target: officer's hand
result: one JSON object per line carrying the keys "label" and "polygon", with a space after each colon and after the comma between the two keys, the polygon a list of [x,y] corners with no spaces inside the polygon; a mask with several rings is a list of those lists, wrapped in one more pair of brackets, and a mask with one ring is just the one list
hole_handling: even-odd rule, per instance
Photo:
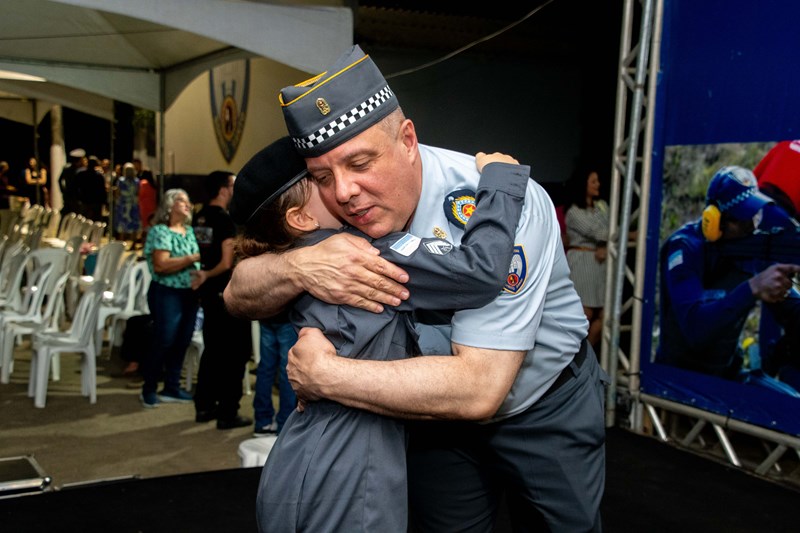
{"label": "officer's hand", "polygon": [[476,155],[476,166],[478,171],[482,172],[485,166],[490,163],[496,162],[512,164],[519,164],[518,160],[508,155],[497,152],[491,154],[487,154],[483,152],[478,152]]}
{"label": "officer's hand", "polygon": [[800,266],[789,264],[774,264],[750,279],[749,284],[753,295],[757,298],[769,303],[774,303],[783,301],[792,287],[792,277],[800,272]]}
{"label": "officer's hand", "polygon": [[297,395],[299,402],[298,406],[302,409],[306,402],[321,399],[320,383],[318,381],[324,376],[325,362],[327,358],[337,357],[334,347],[318,328],[302,328],[299,334],[297,343],[289,350],[287,368],[288,378]]}
{"label": "officer's hand", "polygon": [[597,247],[594,254],[595,258],[598,263],[604,263],[607,258],[607,248],[604,246],[600,246],[602,247]]}
{"label": "officer's hand", "polygon": [[298,249],[296,254],[288,255],[304,289],[317,298],[328,303],[349,305],[377,313],[382,312],[384,305],[397,306],[410,295],[408,291],[401,283],[408,282],[408,275],[405,271],[379,256],[379,251],[370,245],[365,239],[347,234],[339,234],[324,240],[316,245]]}

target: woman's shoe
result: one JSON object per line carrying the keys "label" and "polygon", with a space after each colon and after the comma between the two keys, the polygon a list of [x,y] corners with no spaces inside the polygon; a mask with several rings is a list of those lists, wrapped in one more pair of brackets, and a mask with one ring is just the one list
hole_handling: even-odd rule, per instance
{"label": "woman's shoe", "polygon": [[182,389],[178,389],[177,391],[165,389],[158,393],[158,397],[162,402],[171,403],[188,403],[193,401],[193,396],[188,392]]}
{"label": "woman's shoe", "polygon": [[143,392],[139,397],[143,407],[148,408],[154,408],[158,406],[161,402],[158,395],[154,392],[145,393]]}

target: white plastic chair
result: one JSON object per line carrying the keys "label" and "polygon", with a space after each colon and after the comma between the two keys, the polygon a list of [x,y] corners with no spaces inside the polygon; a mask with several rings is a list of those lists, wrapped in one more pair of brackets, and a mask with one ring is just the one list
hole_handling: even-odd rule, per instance
{"label": "white plastic chair", "polygon": [[73,314],[76,303],[80,293],[96,283],[96,281],[100,281],[106,286],[111,286],[114,281],[114,277],[118,271],[120,260],[124,251],[125,243],[121,241],[112,241],[103,246],[98,250],[94,269],[92,275],[74,275],[70,280],[67,290],[67,313],[70,318]]}
{"label": "white plastic chair", "polygon": [[108,320],[113,315],[125,309],[130,292],[128,288],[131,282],[131,274],[133,267],[137,260],[136,254],[129,254],[123,261],[115,278],[110,290],[105,292],[101,304],[98,314],[96,337],[97,351],[99,355],[102,351],[102,343]]}
{"label": "white plastic chair", "polygon": [[[57,323],[53,323],[55,313],[62,307],[63,297],[63,291],[68,275],[63,269],[63,264],[44,263],[37,268],[31,277],[32,281],[23,306],[19,311],[8,311],[0,313],[0,356],[2,360],[2,367],[0,371],[0,383],[9,383],[11,373],[13,369],[15,341],[23,335],[47,329],[57,329]],[[57,361],[52,367],[54,380],[58,380],[60,376],[60,366]]]}
{"label": "white plastic chair", "polygon": [[95,283],[95,281],[100,281],[109,287],[113,286],[117,274],[119,270],[120,261],[125,250],[125,243],[121,241],[111,241],[98,249],[95,267],[92,275],[88,275],[80,276],[79,281],[80,286],[84,288]]}
{"label": "white plastic chair", "polygon": [[64,296],[65,300],[65,307],[69,314],[75,309],[80,293],[78,281],[82,272],[82,257],[81,248],[86,238],[80,235],[76,235],[71,237],[65,242],[63,247],[69,254],[69,259],[67,269],[69,276]]}
{"label": "white plastic chair", "polygon": [[[55,272],[60,273],[65,269],[67,257],[63,250],[50,248],[31,250],[24,245],[22,251],[18,254],[11,258],[7,281],[7,285],[3,287],[2,294],[0,294],[0,309],[19,311],[23,303],[23,299],[32,280],[31,276],[36,268],[42,264],[53,264]],[[23,285],[27,282],[27,287]]]}
{"label": "white plastic chair", "polygon": [[19,307],[22,295],[21,288],[25,273],[25,266],[27,258],[27,247],[23,245],[19,253],[11,255],[0,270],[0,309],[16,309]]}
{"label": "white plastic chair", "polygon": [[[14,257],[14,263],[19,263],[18,270],[15,274],[16,283],[22,284],[22,280],[26,279],[25,285],[12,290],[16,296],[7,298],[4,305],[0,309],[0,339],[6,321],[35,321],[40,320],[43,303],[50,294],[56,279],[65,272],[68,256],[67,252],[62,249],[39,249],[24,255]],[[10,374],[13,370],[13,337],[11,343],[11,349],[4,349],[0,357],[2,368],[0,372],[0,383],[9,383]],[[5,344],[0,340],[0,347]]]}
{"label": "white plastic chair", "polygon": [[109,347],[113,347],[121,345],[124,331],[127,321],[130,317],[149,314],[149,308],[147,302],[147,294],[151,280],[151,275],[146,261],[139,261],[133,265],[129,274],[129,279],[127,287],[127,296],[125,300],[125,307],[120,311],[110,315],[110,323],[108,326],[108,337]]}
{"label": "white plastic chair", "polygon": [[106,230],[107,226],[106,222],[95,221],[88,227],[87,241],[94,244],[99,248],[101,246],[101,242]]}
{"label": "white plastic chair", "polygon": [[96,283],[87,289],[81,297],[74,315],[73,321],[68,331],[64,332],[50,331],[37,332],[33,337],[33,345],[28,392],[28,396],[34,398],[34,405],[38,408],[45,408],[48,383],[48,376],[51,360],[56,355],[65,352],[81,354],[81,394],[89,397],[90,404],[96,403],[96,355],[94,334],[98,310],[105,286],[101,283]]}
{"label": "white plastic chair", "polygon": [[56,237],[66,242],[72,235],[70,232],[72,225],[77,218],[77,213],[72,212],[67,214],[61,219],[61,223]]}
{"label": "white plastic chair", "polygon": [[204,348],[203,332],[201,328],[194,331],[189,347],[187,349],[185,357],[185,389],[187,392],[191,392],[194,374],[199,367],[200,361]]}

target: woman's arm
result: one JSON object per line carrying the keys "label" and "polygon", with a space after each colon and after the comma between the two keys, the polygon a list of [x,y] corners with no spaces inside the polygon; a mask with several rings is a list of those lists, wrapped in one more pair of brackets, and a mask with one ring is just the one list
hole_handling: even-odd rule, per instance
{"label": "woman's arm", "polygon": [[154,250],[152,256],[153,268],[156,273],[164,275],[179,272],[192,266],[195,262],[200,261],[200,254],[196,253],[185,256],[172,257],[169,250]]}
{"label": "woman's arm", "polygon": [[516,229],[523,206],[529,178],[530,167],[508,163],[493,163],[484,167],[477,190],[475,209],[465,228],[459,247],[441,239],[431,238],[422,239],[406,233],[398,233],[373,241],[384,257],[407,271],[410,278],[407,286],[412,298],[398,306],[400,310],[423,309],[434,310],[476,308],[487,304],[497,296],[507,281],[514,245]]}

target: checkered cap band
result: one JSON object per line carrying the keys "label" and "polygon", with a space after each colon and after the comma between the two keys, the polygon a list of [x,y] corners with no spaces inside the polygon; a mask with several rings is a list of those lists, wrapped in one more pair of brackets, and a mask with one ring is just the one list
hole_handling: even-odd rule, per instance
{"label": "checkered cap band", "polygon": [[756,193],[758,189],[754,188],[749,188],[744,190],[733,198],[726,202],[718,202],[718,206],[721,211],[724,212],[741,203]]}
{"label": "checkered cap band", "polygon": [[374,111],[389,100],[394,96],[391,90],[387,85],[368,99],[346,113],[309,135],[304,137],[294,137],[293,141],[298,150],[305,151],[309,150],[315,147],[355,124]]}

